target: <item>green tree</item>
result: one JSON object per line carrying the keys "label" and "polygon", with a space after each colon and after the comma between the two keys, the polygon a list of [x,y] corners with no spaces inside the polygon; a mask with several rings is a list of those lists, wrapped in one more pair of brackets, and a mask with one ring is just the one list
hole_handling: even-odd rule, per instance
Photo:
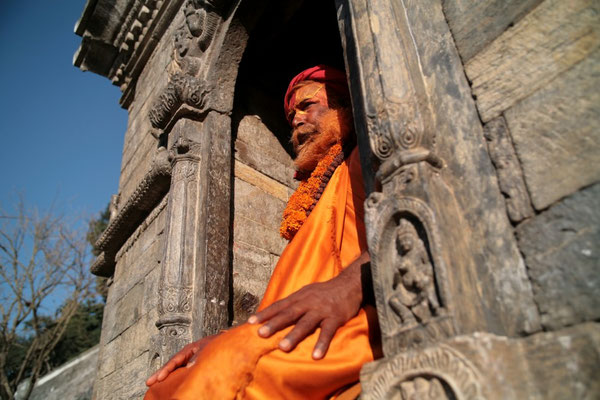
{"label": "green tree", "polygon": [[52,369],[59,366],[99,343],[103,316],[104,304],[95,300],[89,299],[80,305],[66,327],[64,335],[54,348],[49,357],[49,365]]}
{"label": "green tree", "polygon": [[107,227],[109,222],[110,216],[110,209],[108,204],[105,209],[99,213],[98,218],[93,218],[89,221],[87,235],[86,233],[86,238],[92,247],[92,255],[97,256],[102,252],[97,248],[96,248],[95,244],[98,239]]}

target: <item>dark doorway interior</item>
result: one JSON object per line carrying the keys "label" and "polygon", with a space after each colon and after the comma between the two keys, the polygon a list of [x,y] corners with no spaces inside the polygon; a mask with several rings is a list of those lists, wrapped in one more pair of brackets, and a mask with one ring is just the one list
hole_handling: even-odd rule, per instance
{"label": "dark doorway interior", "polygon": [[291,151],[288,141],[290,129],[284,117],[283,108],[283,99],[287,86],[292,78],[304,69],[320,64],[325,64],[344,69],[344,61],[337,21],[335,5],[333,0],[326,1],[320,0],[290,1],[275,0],[267,2],[263,12],[250,32],[250,38],[240,65],[236,88],[233,122],[233,131],[235,136],[239,115],[250,114],[258,115],[267,126],[276,136],[287,151]]}

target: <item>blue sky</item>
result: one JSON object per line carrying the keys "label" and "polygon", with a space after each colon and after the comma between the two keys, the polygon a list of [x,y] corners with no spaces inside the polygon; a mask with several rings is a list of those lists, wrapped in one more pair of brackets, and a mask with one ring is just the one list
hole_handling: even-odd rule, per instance
{"label": "blue sky", "polygon": [[18,0],[2,0],[0,4],[0,135],[2,142],[0,149],[0,205],[6,210],[15,192],[22,192],[29,205],[45,209],[55,202],[55,207],[67,215],[95,215],[107,205],[111,194],[117,192],[122,147],[127,121],[127,112],[119,107],[120,90],[107,79],[89,72],[83,72],[72,65],[72,58],[82,39],[73,32],[74,26],[84,8],[85,0],[33,0],[25,2]]}

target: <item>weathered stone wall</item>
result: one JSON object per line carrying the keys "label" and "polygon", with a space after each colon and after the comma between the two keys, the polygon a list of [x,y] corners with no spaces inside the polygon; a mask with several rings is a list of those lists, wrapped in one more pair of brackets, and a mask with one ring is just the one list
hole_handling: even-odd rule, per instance
{"label": "weathered stone wall", "polygon": [[[600,220],[598,207],[600,171],[599,102],[600,8],[591,0],[442,0],[434,3],[414,2],[406,13],[397,13],[405,4],[380,0],[342,2],[338,19],[342,28],[347,5],[352,4],[355,20],[345,20],[349,29],[359,27],[364,52],[356,54],[346,46],[348,67],[363,161],[370,158],[368,135],[376,135],[373,119],[386,118],[384,112],[365,115],[361,102],[376,107],[395,104],[371,86],[376,81],[400,97],[418,92],[417,107],[429,102],[431,108],[391,107],[385,135],[426,132],[414,157],[401,158],[415,150],[408,136],[397,165],[419,158],[419,166],[395,173],[389,162],[382,166],[384,193],[390,200],[406,194],[423,200],[402,203],[425,221],[440,293],[450,307],[406,340],[425,346],[420,333],[431,333],[441,348],[398,351],[401,343],[386,349],[400,358],[382,361],[383,374],[396,380],[402,366],[453,362],[436,368],[459,366],[457,380],[479,390],[499,389],[497,398],[528,392],[523,375],[539,390],[554,376],[570,382],[565,394],[583,387],[597,390],[585,376],[599,357],[596,349],[579,358],[584,346],[598,347],[597,324],[586,323],[598,319]],[[124,92],[122,103],[130,114],[124,142],[118,199],[96,272],[112,276],[105,313],[94,396],[98,399],[141,398],[148,373],[182,343],[220,328],[225,322],[242,323],[256,307],[286,242],[278,235],[279,218],[294,187],[292,162],[272,113],[280,113],[280,99],[273,99],[276,83],[255,79],[267,53],[260,51],[271,31],[255,37],[255,60],[236,72],[253,21],[260,13],[253,2],[243,2],[233,23],[226,8],[212,22],[229,24],[215,35],[217,45],[199,50],[182,11],[185,1],[100,0],[89,4],[77,29],[85,38],[75,64],[110,77]],[[476,377],[493,357],[497,369],[519,366],[504,386],[502,370]],[[414,29],[420,33],[409,45],[419,46],[419,68],[404,63],[412,60],[405,42]],[[543,361],[550,353],[582,369],[580,374]],[[370,68],[373,55],[380,57],[377,75],[360,78],[360,61]],[[373,265],[389,273],[394,263],[374,253]],[[375,367],[363,373],[364,388],[377,381]],[[295,71],[297,59],[281,57]],[[397,331],[398,320],[384,321]],[[342,29],[343,41],[355,40]],[[159,163],[161,174],[148,175]],[[221,318],[229,300],[231,313]],[[295,8],[286,3],[284,15]],[[319,54],[331,52],[325,44]]]}
{"label": "weathered stone wall", "polygon": [[144,381],[147,377],[150,358],[150,339],[156,330],[155,323],[157,319],[158,287],[160,275],[160,263],[163,257],[166,197],[124,245],[117,255],[117,263],[108,294],[100,344],[101,348],[98,365],[94,396],[99,399],[115,399],[136,398],[142,396],[145,391]]}
{"label": "weathered stone wall", "polygon": [[[115,256],[116,265],[109,289],[101,338],[97,377],[94,389],[94,399],[125,399],[140,398],[146,390],[144,382],[148,376],[152,335],[156,333],[157,310],[160,267],[164,251],[164,236],[167,195],[142,222],[122,246]],[[148,112],[158,91],[167,85],[168,76],[166,72],[174,48],[173,37],[175,29],[184,22],[183,12],[177,12],[176,17],[159,41],[139,76],[132,101],[128,108],[129,118],[124,140],[118,199],[115,212],[119,212],[136,191],[142,180],[151,168],[160,142],[152,133]]]}
{"label": "weathered stone wall", "polygon": [[233,258],[233,324],[243,323],[254,310],[262,296],[273,269],[287,242],[279,233],[280,217],[294,185],[292,178],[293,170],[292,160],[274,135],[257,115],[244,115],[238,125],[235,146],[233,209],[233,244],[232,248]]}
{"label": "weathered stone wall", "polygon": [[600,96],[596,89],[600,84],[600,7],[597,2],[585,0],[566,1],[554,0],[500,1],[443,0],[444,11],[467,75],[481,120],[491,159],[496,169],[500,188],[505,198],[508,216],[514,224],[520,250],[523,254],[544,328],[553,329],[599,318],[598,298],[600,265],[600,232],[599,228],[600,210],[597,206],[600,196],[597,183],[600,179]]}

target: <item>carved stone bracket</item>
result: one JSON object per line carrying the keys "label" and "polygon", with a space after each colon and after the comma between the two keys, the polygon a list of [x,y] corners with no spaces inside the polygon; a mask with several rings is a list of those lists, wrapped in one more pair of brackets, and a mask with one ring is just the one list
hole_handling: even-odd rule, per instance
{"label": "carved stone bracket", "polygon": [[384,399],[397,399],[408,400],[412,399],[427,400],[486,400],[485,389],[481,383],[481,374],[471,362],[462,354],[448,346],[438,345],[418,351],[410,351],[379,361],[364,365],[361,374],[362,390],[361,399],[369,400]]}
{"label": "carved stone bracket", "polygon": [[222,18],[223,13],[230,2],[229,0],[188,0],[185,5],[184,12],[186,19],[185,26],[180,27],[175,37],[177,52],[180,57],[188,56],[195,57],[201,56],[208,48],[214,37]]}
{"label": "carved stone bracket", "polygon": [[153,127],[161,131],[169,130],[177,119],[185,115],[190,115],[202,113],[204,109],[206,95],[210,90],[204,82],[198,78],[180,73],[171,76],[170,81],[166,88],[161,92],[149,113],[149,118]]}
{"label": "carved stone bracket", "polygon": [[138,185],[134,192],[115,216],[110,221],[106,229],[94,245],[102,251],[91,267],[91,272],[99,276],[110,277],[114,272],[116,254],[123,245],[156,206],[168,191],[171,174],[171,165],[168,160],[166,149],[160,148],[156,154],[152,167]]}
{"label": "carved stone bracket", "polygon": [[383,341],[384,354],[388,357],[405,349],[453,335],[455,331],[451,310],[451,301],[446,285],[446,267],[441,255],[441,240],[433,212],[423,201],[410,197],[394,198],[377,192],[371,194],[366,202],[366,220],[370,226],[367,236],[370,251],[372,255],[371,263],[376,301]]}
{"label": "carved stone bracket", "polygon": [[185,23],[176,32],[174,37],[175,51],[170,68],[170,77],[168,85],[158,96],[148,115],[154,129],[161,131],[167,131],[174,125],[175,121],[183,116],[202,114],[205,110],[207,94],[213,89],[200,77],[205,58],[205,54],[213,40],[219,26],[222,22],[224,14],[231,0],[187,0],[183,9],[185,16]]}

